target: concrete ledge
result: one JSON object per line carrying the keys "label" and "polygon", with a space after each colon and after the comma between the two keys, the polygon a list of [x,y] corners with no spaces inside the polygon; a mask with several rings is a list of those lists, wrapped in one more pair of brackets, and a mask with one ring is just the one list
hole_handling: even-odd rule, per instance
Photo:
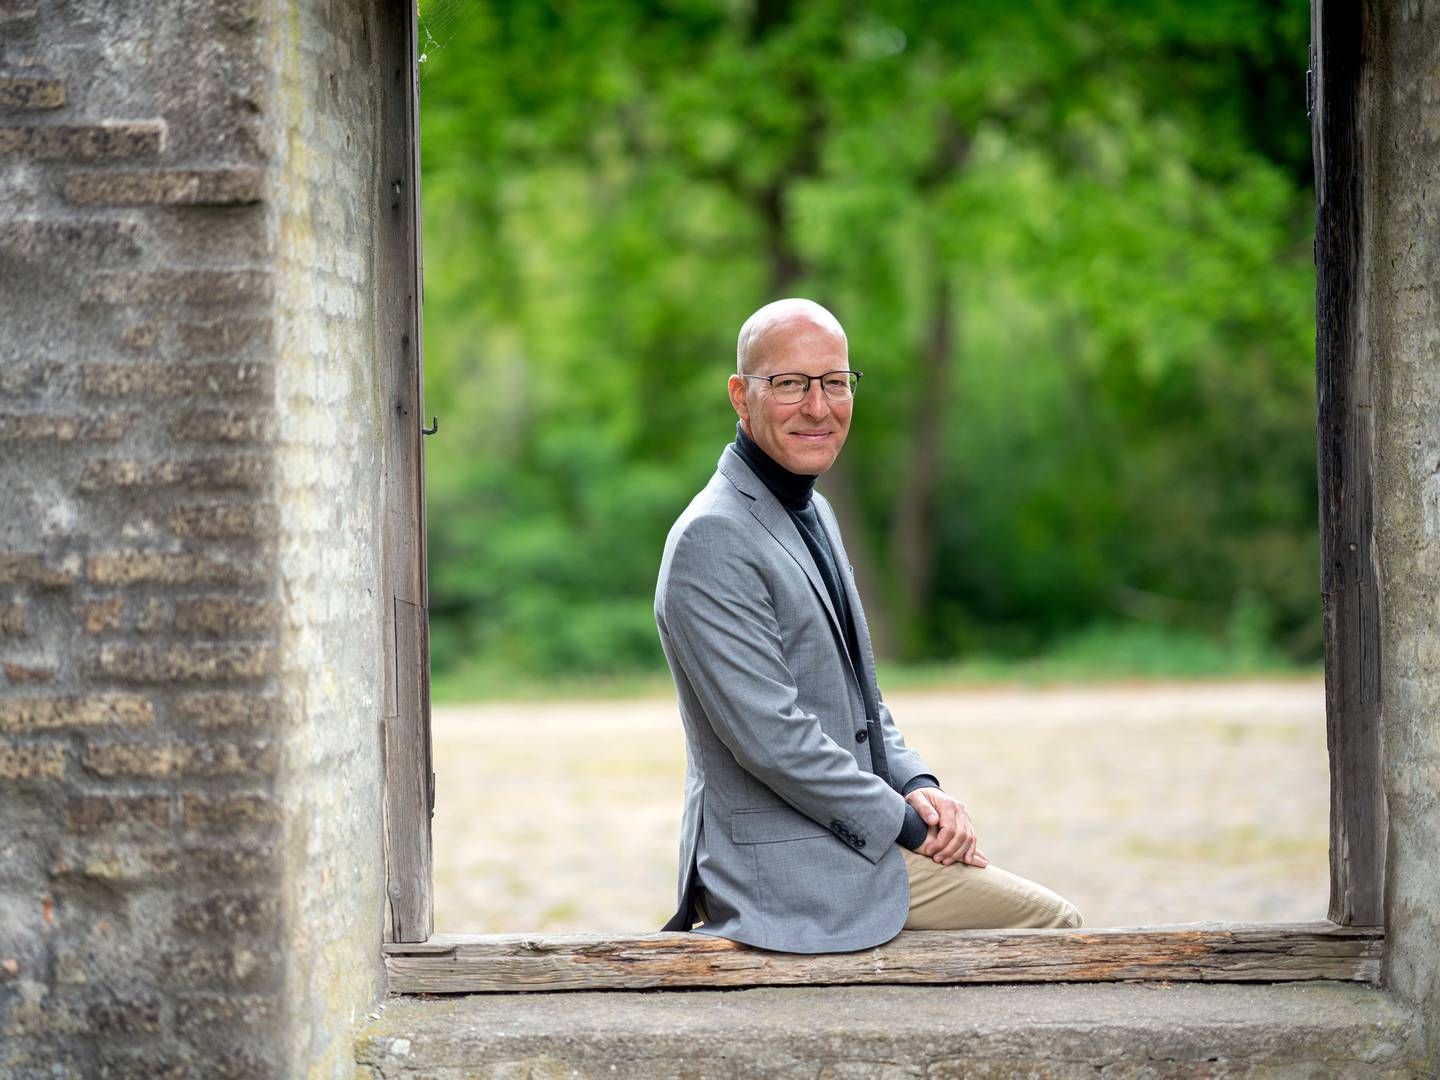
{"label": "concrete ledge", "polygon": [[1239,1076],[1418,1077],[1429,1075],[1415,1017],[1376,988],[1353,984],[1313,982],[1249,985],[1158,983],[1020,986],[763,988],[735,991],[509,994],[435,998],[391,997],[381,1017],[361,1031],[355,1048],[361,1076],[376,1080],[457,1080],[461,1077],[550,1078],[571,1077],[804,1078],[1081,1077]]}

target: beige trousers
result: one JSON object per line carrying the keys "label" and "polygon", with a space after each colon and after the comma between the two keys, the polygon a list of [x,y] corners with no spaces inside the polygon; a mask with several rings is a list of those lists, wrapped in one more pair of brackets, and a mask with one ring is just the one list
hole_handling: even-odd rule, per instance
{"label": "beige trousers", "polygon": [[1075,928],[1082,925],[1082,915],[1072,903],[1045,887],[992,864],[981,868],[957,862],[947,866],[902,847],[910,882],[910,906],[905,930],[952,930],[1002,928]]}
{"label": "beige trousers", "polygon": [[[1003,928],[1076,928],[1083,925],[1081,913],[1072,903],[1043,886],[991,864],[982,869],[959,862],[944,866],[902,847],[910,884],[910,908],[904,930],[953,930]],[[696,887],[696,908],[702,924],[708,917],[704,907],[704,889]]]}

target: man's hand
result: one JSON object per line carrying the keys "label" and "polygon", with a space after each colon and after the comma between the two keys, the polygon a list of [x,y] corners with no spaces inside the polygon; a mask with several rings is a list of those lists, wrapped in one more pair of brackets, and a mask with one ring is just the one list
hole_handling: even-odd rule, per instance
{"label": "man's hand", "polygon": [[982,868],[988,865],[988,860],[978,847],[978,840],[972,822],[963,804],[938,788],[925,787],[915,789],[905,796],[907,802],[918,812],[929,828],[927,839],[916,852],[944,865],[949,865],[958,860]]}

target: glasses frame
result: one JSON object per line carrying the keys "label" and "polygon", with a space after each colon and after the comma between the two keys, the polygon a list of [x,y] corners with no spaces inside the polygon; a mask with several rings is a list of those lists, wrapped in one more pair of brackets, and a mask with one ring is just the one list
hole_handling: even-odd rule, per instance
{"label": "glasses frame", "polygon": [[[823,395],[832,402],[853,400],[864,372],[848,369],[834,369],[813,377],[801,372],[783,372],[768,376],[764,376],[740,373],[742,378],[765,381],[770,384],[771,392],[775,393],[773,379],[784,377],[803,378],[806,384],[800,396],[793,402],[783,402],[783,404],[798,404],[808,397],[811,384],[820,379]],[[823,381],[828,375],[841,373],[854,377],[854,383],[847,397],[837,399],[830,395]]]}

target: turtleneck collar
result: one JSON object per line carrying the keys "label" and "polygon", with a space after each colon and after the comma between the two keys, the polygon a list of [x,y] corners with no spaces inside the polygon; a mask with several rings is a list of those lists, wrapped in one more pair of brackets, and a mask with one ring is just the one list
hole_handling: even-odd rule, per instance
{"label": "turtleneck collar", "polygon": [[743,429],[742,425],[737,421],[735,441],[732,445],[736,452],[757,475],[765,485],[787,510],[802,510],[810,501],[817,476],[792,473],[771,458]]}

